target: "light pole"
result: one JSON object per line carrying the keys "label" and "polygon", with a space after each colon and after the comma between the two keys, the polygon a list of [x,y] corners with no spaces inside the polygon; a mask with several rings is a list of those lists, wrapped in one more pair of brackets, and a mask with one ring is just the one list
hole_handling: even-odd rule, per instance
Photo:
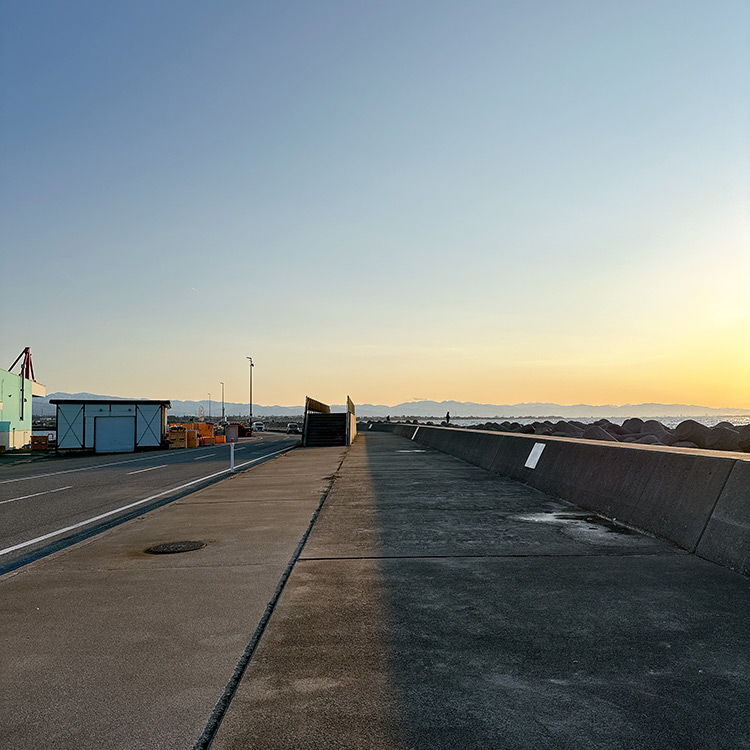
{"label": "light pole", "polygon": [[249,424],[252,429],[253,414],[252,413],[252,376],[254,364],[253,365],[252,357],[245,357],[249,362],[249,400],[248,404],[249,408]]}
{"label": "light pole", "polygon": [[222,415],[221,420],[223,424],[225,421],[225,415],[224,394],[224,382],[220,381],[221,386],[222,390]]}
{"label": "light pole", "polygon": [[208,396],[208,415],[210,421],[211,415],[211,395],[209,391]]}

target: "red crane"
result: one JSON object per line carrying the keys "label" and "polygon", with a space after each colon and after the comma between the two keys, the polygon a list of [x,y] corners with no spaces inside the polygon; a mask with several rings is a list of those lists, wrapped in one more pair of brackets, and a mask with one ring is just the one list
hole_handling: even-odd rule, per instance
{"label": "red crane", "polygon": [[21,374],[24,378],[35,382],[31,351],[30,347],[26,347],[16,359],[9,369],[9,373],[22,359]]}

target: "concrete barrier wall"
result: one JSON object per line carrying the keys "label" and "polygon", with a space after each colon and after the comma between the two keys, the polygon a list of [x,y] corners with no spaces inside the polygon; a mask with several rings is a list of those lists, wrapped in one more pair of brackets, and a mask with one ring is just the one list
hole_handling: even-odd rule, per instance
{"label": "concrete barrier wall", "polygon": [[738,460],[735,464],[697,547],[697,554],[701,556],[738,570],[750,576],[750,461]]}
{"label": "concrete barrier wall", "polygon": [[[750,460],[730,454],[551,437],[402,424],[373,423],[372,429],[387,430],[486,469],[525,483],[549,494],[666,539],[692,553],[750,575]],[[534,445],[543,446],[534,467],[526,466]]]}

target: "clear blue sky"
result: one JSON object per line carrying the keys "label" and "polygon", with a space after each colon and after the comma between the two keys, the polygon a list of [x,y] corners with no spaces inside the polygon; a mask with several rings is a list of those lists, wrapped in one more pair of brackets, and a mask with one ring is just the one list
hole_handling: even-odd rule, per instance
{"label": "clear blue sky", "polygon": [[300,404],[305,394],[339,404],[348,392],[359,402],[394,403],[418,397],[496,402],[620,403],[665,400],[750,408],[750,115],[750,5],[746,2],[501,2],[387,1],[369,2],[2,2],[0,121],[2,367],[31,345],[38,377],[52,391],[199,399],[227,384],[227,401],[247,398],[247,356],[254,356],[256,403]]}

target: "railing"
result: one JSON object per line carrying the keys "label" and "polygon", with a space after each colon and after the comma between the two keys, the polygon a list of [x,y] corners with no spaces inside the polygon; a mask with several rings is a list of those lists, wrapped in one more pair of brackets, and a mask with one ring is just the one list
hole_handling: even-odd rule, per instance
{"label": "railing", "polygon": [[309,411],[320,413],[330,413],[330,406],[309,397],[306,397],[305,408],[305,415]]}

